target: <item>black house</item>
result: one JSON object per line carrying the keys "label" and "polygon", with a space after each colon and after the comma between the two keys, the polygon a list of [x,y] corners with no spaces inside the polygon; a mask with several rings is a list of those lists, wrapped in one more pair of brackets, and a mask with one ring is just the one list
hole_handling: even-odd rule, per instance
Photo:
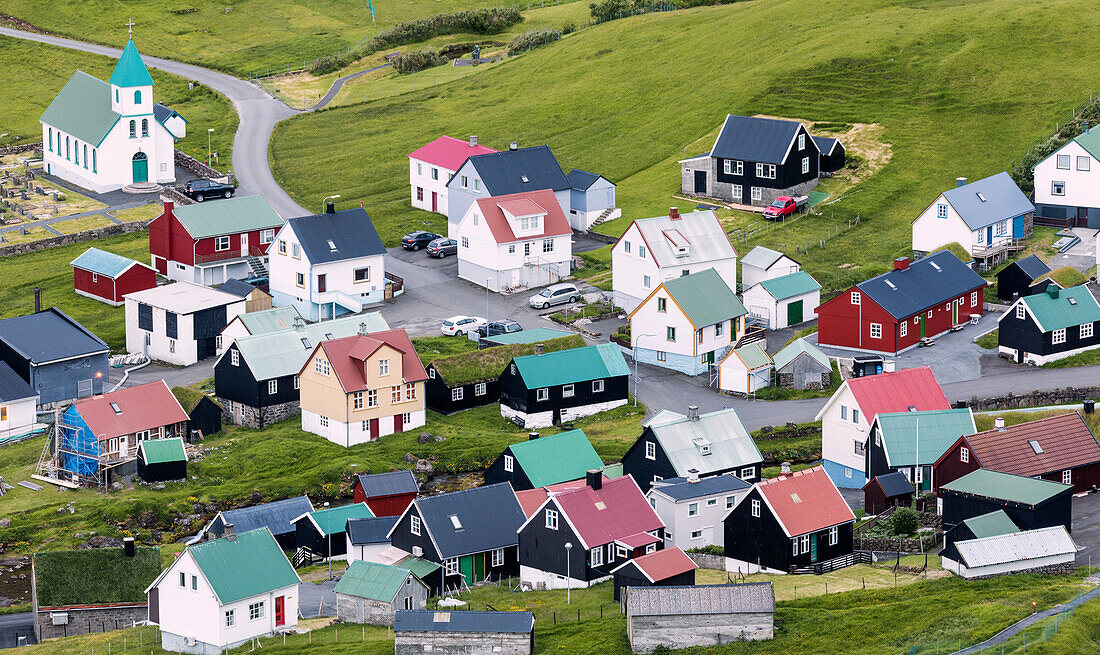
{"label": "black house", "polygon": [[613,599],[619,601],[625,587],[655,586],[693,586],[695,582],[695,574],[696,564],[678,547],[672,547],[641,556],[621,564],[612,571],[614,583]]}
{"label": "black house", "polygon": [[1018,363],[1041,365],[1082,351],[1100,347],[1100,305],[1085,284],[1061,290],[1051,283],[1044,292],[1020,298],[998,319],[998,341],[1000,355],[1011,358]]}
{"label": "black house", "polygon": [[877,515],[894,506],[911,506],[915,492],[912,485],[903,473],[895,471],[875,476],[863,486],[864,498],[864,508],[868,515]]}
{"label": "black house", "polygon": [[837,139],[833,137],[822,137],[814,136],[813,139],[817,146],[820,152],[820,170],[822,174],[833,173],[844,167],[846,163],[846,150],[843,144]]}
{"label": "black house", "polygon": [[853,548],[852,533],[855,516],[821,466],[759,482],[723,518],[725,556],[740,573],[777,572],[785,573],[794,570],[810,570],[816,573],[825,572],[851,564]]}
{"label": "black house", "polygon": [[295,543],[297,548],[305,548],[324,560],[330,555],[335,558],[347,554],[346,528],[349,519],[375,517],[365,503],[354,503],[348,505],[324,508],[304,513],[290,521],[295,526]]}
{"label": "black house", "polygon": [[485,470],[484,477],[486,484],[508,482],[516,492],[584,478],[588,470],[604,468],[603,462],[582,430],[576,429],[554,435],[542,437],[536,432],[531,433],[528,440],[511,445]]}
{"label": "black house", "polygon": [[939,495],[942,506],[943,527],[946,532],[968,519],[1000,510],[1021,530],[1029,530],[1060,525],[1072,532],[1071,502],[1074,491],[1074,486],[1045,480],[998,472],[987,469],[977,469],[939,488]]}
{"label": "black house", "polygon": [[1037,282],[1039,278],[1051,272],[1050,267],[1035,255],[1029,256],[1012,262],[996,274],[997,282],[997,297],[1002,300],[1013,302],[1018,298],[1044,292],[1047,282]]}
{"label": "black house", "polygon": [[161,439],[146,439],[140,442],[137,458],[137,474],[146,482],[158,482],[187,479],[186,473],[187,457],[182,437],[173,437]]}
{"label": "black house", "polygon": [[743,205],[766,206],[782,195],[805,195],[817,186],[821,162],[819,146],[800,122],[775,119],[728,115],[711,151],[697,157],[681,161],[682,192],[691,195],[711,197]]}
{"label": "black house", "polygon": [[296,529],[292,521],[303,514],[313,511],[313,506],[305,495],[219,512],[209,526],[206,533],[209,538],[219,538],[224,535],[226,524],[232,524],[237,534],[263,527],[267,527],[283,550],[291,550],[295,548],[296,542],[295,535]]}
{"label": "black house", "polygon": [[398,519],[389,534],[391,545],[417,557],[440,565],[439,569],[422,578],[434,595],[466,585],[472,586],[482,581],[509,578],[519,574],[518,539],[517,531],[524,521],[524,514],[514,493],[508,484],[502,483],[437,495],[417,498]]}
{"label": "black house", "polygon": [[1003,510],[997,510],[992,512],[967,519],[955,525],[946,531],[944,535],[944,547],[941,554],[944,558],[958,562],[960,558],[958,550],[955,545],[957,542],[1020,532],[1018,528]]}
{"label": "black house", "polygon": [[532,428],[546,427],[615,408],[627,404],[629,369],[618,345],[612,342],[585,347],[514,358],[500,376],[501,414],[521,427]]}
{"label": "black house", "polygon": [[188,423],[189,433],[198,432],[204,437],[219,433],[222,429],[222,418],[223,408],[208,396],[200,391],[186,387],[172,387],[172,392],[188,416]]}

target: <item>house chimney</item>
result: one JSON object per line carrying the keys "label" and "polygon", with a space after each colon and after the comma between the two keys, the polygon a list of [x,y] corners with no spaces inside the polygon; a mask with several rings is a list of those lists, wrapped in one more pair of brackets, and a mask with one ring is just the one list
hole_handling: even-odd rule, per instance
{"label": "house chimney", "polygon": [[302,317],[298,316],[299,317],[295,317],[293,321],[295,330],[298,331],[303,331],[305,327],[305,322]]}
{"label": "house chimney", "polygon": [[[1049,297],[1056,300],[1059,296],[1059,287],[1054,284],[1047,284],[1046,292]],[[37,287],[36,290],[37,293]]]}
{"label": "house chimney", "polygon": [[135,541],[133,537],[125,537],[123,540],[123,549],[125,557],[135,557]]}
{"label": "house chimney", "polygon": [[601,489],[603,476],[602,471],[595,469],[591,469],[586,472],[586,485],[592,489],[597,491]]}
{"label": "house chimney", "polygon": [[469,143],[470,147],[476,147],[478,144],[478,139],[477,135],[470,135],[469,138]]}
{"label": "house chimney", "polygon": [[358,330],[358,334],[361,336],[365,336],[369,334],[367,328],[366,322],[360,322]]}
{"label": "house chimney", "polygon": [[787,461],[783,461],[785,462],[781,462],[780,471],[781,474],[791,474],[791,463]]}
{"label": "house chimney", "polygon": [[510,142],[509,146],[509,150],[514,151],[518,149],[518,144],[515,142]]}
{"label": "house chimney", "polygon": [[534,354],[540,356],[544,354],[544,344],[540,342],[534,345]]}
{"label": "house chimney", "polygon": [[699,474],[698,470],[694,468],[688,470],[687,481],[689,483],[697,483],[700,481]]}
{"label": "house chimney", "polygon": [[1002,417],[995,417],[995,428],[999,431],[1005,431],[1005,419]]}
{"label": "house chimney", "polygon": [[957,177],[956,180],[957,187],[962,187],[966,185],[967,183],[967,178],[965,177]]}
{"label": "house chimney", "polygon": [[165,199],[163,201],[163,213],[171,213],[174,209],[174,201]]}
{"label": "house chimney", "polygon": [[325,213],[330,214],[335,214],[335,203],[331,201],[326,203]]}
{"label": "house chimney", "polygon": [[913,413],[917,411],[917,410],[916,406],[911,405],[907,407],[908,412]]}
{"label": "house chimney", "polygon": [[529,436],[529,440],[532,441],[538,439],[540,435],[539,432],[535,431],[531,431],[528,436]]}
{"label": "house chimney", "polygon": [[34,289],[34,309],[35,313],[41,312],[41,292],[40,287],[36,286]]}
{"label": "house chimney", "polygon": [[229,541],[235,541],[236,537],[233,523],[227,522],[223,524],[223,536]]}
{"label": "house chimney", "polygon": [[681,220],[681,217],[678,211],[678,207],[670,207],[669,214],[669,218],[674,221],[677,220]]}
{"label": "house chimney", "polygon": [[692,421],[699,421],[698,406],[694,405],[688,406],[688,419]]}
{"label": "house chimney", "polygon": [[899,257],[894,260],[894,271],[903,271],[909,268],[910,261],[908,257]]}

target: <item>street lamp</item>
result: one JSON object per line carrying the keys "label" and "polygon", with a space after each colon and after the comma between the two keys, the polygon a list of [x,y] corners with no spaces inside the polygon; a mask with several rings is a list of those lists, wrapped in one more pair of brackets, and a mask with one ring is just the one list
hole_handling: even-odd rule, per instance
{"label": "street lamp", "polygon": [[330,503],[326,501],[323,505],[326,511],[327,523],[327,534],[326,536],[328,548],[328,579],[332,581],[332,561],[331,559],[332,555],[331,532],[331,512],[329,511]]}
{"label": "street lamp", "polygon": [[330,200],[342,198],[340,194],[335,194],[337,195],[332,195],[324,198],[322,202],[322,213],[325,213],[327,206],[327,201]]}
{"label": "street lamp", "polygon": [[567,542],[564,546],[566,551],[567,578],[567,604],[571,603],[570,595],[571,591],[570,570],[570,553],[572,546],[571,542]]}
{"label": "street lamp", "polygon": [[[486,325],[488,325],[489,319],[489,296],[491,277],[487,277],[485,286],[486,290],[486,310],[485,315]],[[488,327],[486,327],[486,335],[488,336]]]}
{"label": "street lamp", "polygon": [[214,128],[208,128],[208,167],[211,167],[212,153],[211,140],[211,136],[214,131]]}
{"label": "street lamp", "polygon": [[654,337],[657,335],[650,333],[643,334],[635,335],[633,353],[634,365],[634,383],[635,381],[634,390],[634,406],[637,407],[638,385],[638,346],[642,337]]}

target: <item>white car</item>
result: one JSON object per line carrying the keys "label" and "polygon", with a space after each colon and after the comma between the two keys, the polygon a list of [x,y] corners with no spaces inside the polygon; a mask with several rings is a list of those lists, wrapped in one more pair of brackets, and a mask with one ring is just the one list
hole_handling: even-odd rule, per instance
{"label": "white car", "polygon": [[486,323],[486,319],[479,317],[459,315],[453,316],[443,321],[441,328],[442,334],[449,336],[463,336],[469,333],[476,333],[479,327]]}
{"label": "white car", "polygon": [[576,285],[568,283],[564,283],[550,286],[529,299],[529,305],[534,308],[539,309],[544,309],[552,305],[577,302],[582,295]]}

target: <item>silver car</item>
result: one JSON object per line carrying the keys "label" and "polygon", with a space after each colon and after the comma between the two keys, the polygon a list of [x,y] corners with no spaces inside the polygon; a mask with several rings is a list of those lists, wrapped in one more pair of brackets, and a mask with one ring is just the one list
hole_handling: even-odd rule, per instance
{"label": "silver car", "polygon": [[554,305],[577,302],[581,296],[579,289],[573,284],[565,283],[550,286],[528,300],[531,307],[536,308],[543,309]]}

